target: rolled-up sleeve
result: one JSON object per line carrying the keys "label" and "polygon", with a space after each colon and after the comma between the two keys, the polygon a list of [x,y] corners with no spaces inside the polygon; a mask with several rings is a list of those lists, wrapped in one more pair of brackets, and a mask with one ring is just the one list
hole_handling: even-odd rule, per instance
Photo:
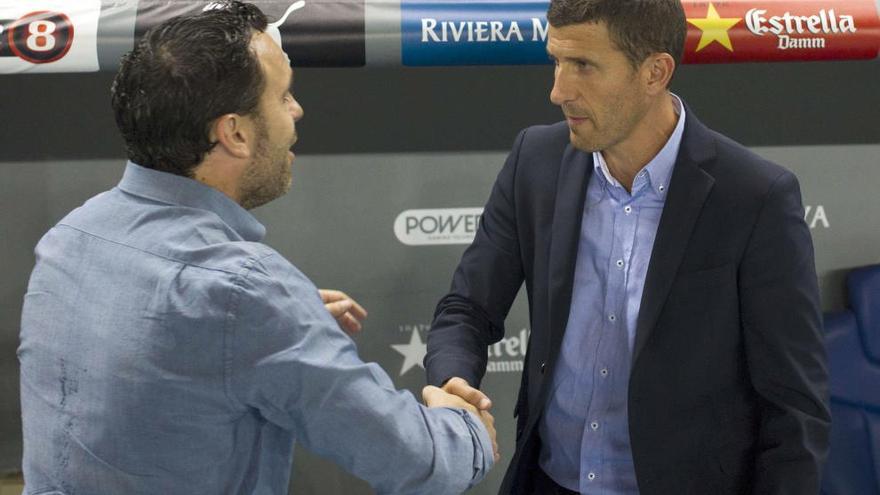
{"label": "rolled-up sleeve", "polygon": [[485,428],[476,416],[463,410],[424,407],[409,392],[396,390],[386,372],[375,363],[365,363],[358,356],[354,343],[339,327],[323,306],[315,286],[300,272],[275,252],[244,266],[230,290],[225,326],[225,369],[227,396],[238,407],[256,409],[267,420],[291,432],[309,450],[333,461],[346,470],[370,483],[379,493],[460,493],[482,480],[493,464],[492,443]]}

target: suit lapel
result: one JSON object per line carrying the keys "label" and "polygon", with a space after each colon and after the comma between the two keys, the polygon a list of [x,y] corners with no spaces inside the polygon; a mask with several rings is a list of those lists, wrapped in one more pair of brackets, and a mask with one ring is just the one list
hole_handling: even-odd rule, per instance
{"label": "suit lapel", "polygon": [[637,324],[632,362],[634,365],[654,328],[682,260],[693,229],[706,199],[714,184],[714,179],[701,168],[700,164],[714,158],[714,144],[709,130],[698,121],[691,110],[687,107],[685,128],[678,157],[671,177],[669,191],[658,228],[644,286]]}
{"label": "suit lapel", "polygon": [[558,178],[549,252],[549,347],[549,354],[547,358],[548,373],[553,369],[562,340],[569,313],[576,260],[588,182],[593,168],[591,155],[577,150],[569,144],[562,158]]}

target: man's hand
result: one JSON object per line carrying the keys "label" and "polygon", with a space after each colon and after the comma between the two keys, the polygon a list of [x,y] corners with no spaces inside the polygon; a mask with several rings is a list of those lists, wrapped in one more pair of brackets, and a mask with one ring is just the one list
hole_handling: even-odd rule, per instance
{"label": "man's hand", "polygon": [[353,299],[343,292],[336,290],[331,290],[319,289],[320,296],[327,310],[337,321],[341,328],[350,335],[357,333],[362,329],[361,321],[367,317],[367,311]]}
{"label": "man's hand", "polygon": [[467,402],[460,397],[446,392],[444,390],[434,386],[425,386],[422,391],[423,400],[428,407],[440,407],[461,408],[469,411],[479,418],[486,428],[489,434],[492,444],[495,462],[498,462],[500,458],[496,437],[496,431],[494,425],[494,418],[487,410],[479,410],[471,404]]}
{"label": "man's hand", "polygon": [[474,407],[482,411],[487,411],[491,408],[492,404],[491,400],[482,392],[478,389],[472,387],[463,379],[459,377],[452,377],[444,384],[442,388],[447,393],[458,396]]}

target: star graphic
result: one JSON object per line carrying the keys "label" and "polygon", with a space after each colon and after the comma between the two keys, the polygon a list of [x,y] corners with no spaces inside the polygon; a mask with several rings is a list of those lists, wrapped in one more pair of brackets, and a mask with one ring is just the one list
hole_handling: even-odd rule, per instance
{"label": "star graphic", "polygon": [[742,20],[739,18],[721,18],[710,1],[706,18],[688,19],[688,22],[699,28],[702,32],[696,51],[698,52],[714,41],[719,43],[729,51],[733,52],[733,48],[729,36],[728,30]]}
{"label": "star graphic", "polygon": [[409,344],[390,345],[393,349],[404,356],[404,360],[400,374],[401,376],[416,365],[424,369],[423,361],[427,351],[426,343],[422,342],[418,329],[413,329]]}

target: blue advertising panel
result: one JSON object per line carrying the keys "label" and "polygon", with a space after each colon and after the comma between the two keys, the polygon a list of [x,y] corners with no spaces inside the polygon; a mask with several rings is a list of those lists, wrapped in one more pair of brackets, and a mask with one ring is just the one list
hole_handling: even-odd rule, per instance
{"label": "blue advertising panel", "polygon": [[401,4],[402,64],[407,66],[488,65],[506,65],[547,64],[548,58],[545,49],[547,30],[546,13],[549,1],[506,1],[492,2],[413,0],[403,0]]}

